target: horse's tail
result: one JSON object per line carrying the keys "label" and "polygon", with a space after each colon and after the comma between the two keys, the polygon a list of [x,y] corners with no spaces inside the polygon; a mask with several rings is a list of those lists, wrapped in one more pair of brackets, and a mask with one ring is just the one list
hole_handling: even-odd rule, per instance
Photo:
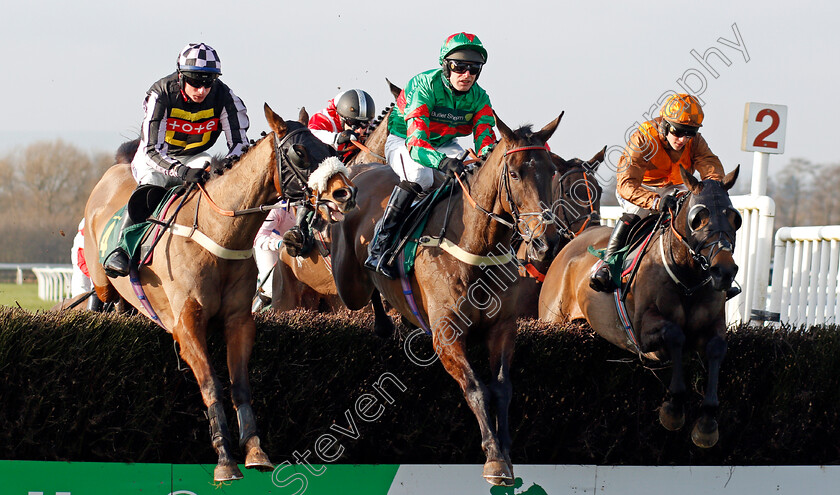
{"label": "horse's tail", "polygon": [[125,142],[121,145],[119,147],[115,154],[115,164],[126,163],[131,163],[131,162],[139,147],[140,142],[140,138],[138,138],[133,140]]}

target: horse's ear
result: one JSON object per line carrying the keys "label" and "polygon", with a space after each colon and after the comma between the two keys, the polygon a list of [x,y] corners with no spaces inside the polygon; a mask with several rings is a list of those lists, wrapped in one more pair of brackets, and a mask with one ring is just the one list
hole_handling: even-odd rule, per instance
{"label": "horse's ear", "polygon": [[700,181],[684,168],[680,165],[680,173],[683,180],[689,190],[694,194],[699,194],[702,189],[702,185]]}
{"label": "horse's ear", "polygon": [[596,170],[600,164],[604,162],[605,155],[607,148],[606,144],[601,151],[595,154],[588,162],[588,169],[592,171]]}
{"label": "horse's ear", "polygon": [[397,99],[402,91],[402,88],[399,87],[395,85],[387,78],[386,77],[386,81],[389,87],[389,90],[396,100]]}
{"label": "horse's ear", "polygon": [[722,184],[725,190],[730,190],[734,185],[738,177],[739,173],[740,163],[737,167],[723,178]]}
{"label": "horse's ear", "polygon": [[494,109],[493,113],[496,121],[496,125],[505,141],[512,142],[515,140],[515,136],[512,130],[499,118],[497,114]]}
{"label": "horse's ear", "polygon": [[563,111],[556,119],[548,124],[536,134],[539,139],[545,143],[552,136],[555,131],[565,112]]}
{"label": "horse's ear", "polygon": [[264,112],[269,126],[275,133],[278,138],[282,138],[286,134],[287,130],[287,125],[285,121],[278,115],[273,111],[267,103],[264,103]]}
{"label": "horse's ear", "polygon": [[306,107],[301,107],[299,114],[299,122],[305,126],[307,126],[309,121],[309,117],[308,113],[305,108]]}
{"label": "horse's ear", "polygon": [[560,173],[564,173],[570,167],[569,162],[564,159],[555,153],[553,152],[549,152],[551,158],[555,168],[556,172]]}

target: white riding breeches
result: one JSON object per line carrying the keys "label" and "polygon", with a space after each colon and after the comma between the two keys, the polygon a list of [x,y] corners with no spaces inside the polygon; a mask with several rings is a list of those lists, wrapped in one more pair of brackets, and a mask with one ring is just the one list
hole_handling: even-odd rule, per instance
{"label": "white riding breeches", "polygon": [[[621,197],[616,190],[616,197],[624,212],[634,214],[641,218],[645,218],[655,211],[640,207]],[[678,185],[671,185],[660,188],[658,188],[642,185],[643,188],[657,193],[661,197],[675,194],[680,191],[686,191],[687,189],[683,183]]]}
{"label": "white riding breeches", "polygon": [[[411,157],[405,143],[405,139],[390,133],[385,144],[384,151],[387,162],[402,180],[417,183],[424,191],[429,189],[434,183],[434,169],[429,167],[424,166],[414,161]],[[456,157],[465,151],[454,139],[435,149],[445,154],[449,157]]]}
{"label": "white riding breeches", "polygon": [[[150,163],[142,149],[143,148],[139,148],[132,161],[131,166],[132,174],[138,184],[151,184],[161,186],[167,188],[183,184],[183,180],[176,176],[168,175],[160,171],[158,167]],[[207,153],[202,152],[192,156],[182,163],[191,168],[202,168],[211,160],[211,156]]]}

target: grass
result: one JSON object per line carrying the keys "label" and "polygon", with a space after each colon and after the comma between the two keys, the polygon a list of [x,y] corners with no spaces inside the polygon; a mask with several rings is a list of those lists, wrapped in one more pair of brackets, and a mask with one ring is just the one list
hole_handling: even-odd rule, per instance
{"label": "grass", "polygon": [[44,301],[38,298],[38,283],[26,283],[19,285],[12,283],[0,283],[0,306],[6,306],[17,307],[18,303],[24,309],[31,311],[42,310],[47,310],[54,306],[57,302],[53,301]]}

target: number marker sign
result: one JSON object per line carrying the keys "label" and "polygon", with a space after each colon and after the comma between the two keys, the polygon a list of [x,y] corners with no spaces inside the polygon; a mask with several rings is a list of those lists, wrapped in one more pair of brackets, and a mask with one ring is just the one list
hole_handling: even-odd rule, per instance
{"label": "number marker sign", "polygon": [[751,102],[746,104],[745,109],[741,147],[742,151],[750,151],[774,154],[780,154],[784,152],[784,143],[786,127],[787,105],[774,105]]}

